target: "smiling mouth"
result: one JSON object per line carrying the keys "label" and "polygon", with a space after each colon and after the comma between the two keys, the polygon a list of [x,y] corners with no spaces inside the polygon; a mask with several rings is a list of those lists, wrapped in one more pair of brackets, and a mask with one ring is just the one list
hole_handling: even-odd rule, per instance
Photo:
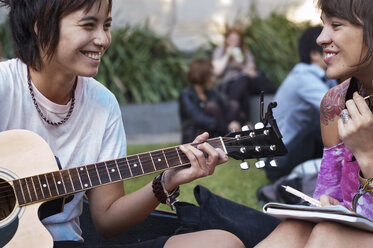
{"label": "smiling mouth", "polygon": [[336,53],[326,53],[325,58],[326,59],[328,59],[336,55]]}
{"label": "smiling mouth", "polygon": [[102,56],[102,52],[84,52],[83,50],[82,54],[89,58],[96,60],[100,60]]}
{"label": "smiling mouth", "polygon": [[326,52],[328,53],[323,53],[325,54],[324,57],[324,62],[327,63],[337,55],[337,53],[331,52]]}

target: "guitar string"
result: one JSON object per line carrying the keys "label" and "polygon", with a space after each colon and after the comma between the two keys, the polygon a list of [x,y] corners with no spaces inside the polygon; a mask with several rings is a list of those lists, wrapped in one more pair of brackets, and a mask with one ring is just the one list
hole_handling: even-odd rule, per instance
{"label": "guitar string", "polygon": [[[131,155],[127,157],[120,158],[115,160],[111,160],[103,162],[95,163],[97,164],[86,165],[86,167],[90,166],[94,166],[102,165],[106,163],[115,162],[121,160],[126,160],[130,162],[130,164],[134,161],[144,162],[145,161],[138,158],[137,157],[137,156],[146,155],[152,156],[153,155],[149,153],[163,152],[162,154],[159,155],[163,156],[163,153],[165,154],[166,158],[166,159],[171,160],[175,159],[179,160],[179,156],[178,154],[174,155],[175,153],[174,148],[176,148],[176,151],[180,153],[181,156],[185,156],[178,147],[170,147],[172,148],[167,148],[163,150],[152,151],[152,152],[147,153],[143,153],[135,155]],[[238,141],[234,138],[231,138],[223,137],[223,140],[231,140]],[[45,173],[47,174],[34,175],[37,176],[42,176],[51,173]],[[154,161],[151,156],[151,158],[146,160],[150,161]],[[81,167],[77,167],[75,168],[71,168],[65,170],[80,168]],[[9,184],[6,182],[2,182],[0,185],[3,184]],[[210,144],[211,143],[217,140],[210,140]],[[169,156],[170,152],[171,153],[175,156]],[[231,146],[234,147],[243,147],[241,146]],[[228,147],[227,150],[233,150]],[[79,176],[75,177],[74,178],[74,179],[79,178]],[[229,142],[225,142],[225,144],[229,144]],[[177,164],[173,166],[177,166],[181,164]],[[244,138],[240,140],[245,140],[245,138]],[[96,170],[95,168],[91,170]],[[192,144],[195,145],[199,145],[197,144]],[[86,170],[89,172],[89,169]],[[56,171],[54,172],[58,172],[60,171]],[[220,144],[220,139],[219,142]],[[152,162],[151,165],[153,164]],[[169,168],[164,168],[167,169]],[[26,177],[29,178],[31,177]]]}
{"label": "guitar string", "polygon": [[[146,161],[139,159],[138,156],[149,154],[149,159],[146,160],[150,162],[149,164],[148,164],[150,168],[154,169],[154,159],[152,159],[152,155],[155,153],[159,152],[161,157],[165,156],[167,161],[168,160],[173,160],[177,159],[179,162],[180,160],[179,156],[185,156],[186,160],[188,158],[181,151],[178,147],[173,147],[175,148],[167,148],[163,150],[153,151],[149,153],[144,153],[131,156],[122,158],[120,159],[127,160],[129,164],[129,166],[126,162],[128,169],[126,167],[126,170],[131,170],[131,173],[132,172],[134,168],[130,169],[131,163],[131,162],[142,163],[146,162]],[[87,168],[87,173],[92,172],[94,171],[94,175],[88,175],[91,180],[94,180],[99,178],[96,168],[89,169],[88,166],[92,166],[101,164],[102,165],[108,169],[106,164],[106,167],[105,165],[104,166],[105,162],[89,165],[87,165],[86,170]],[[0,189],[11,188],[11,186],[6,182],[2,182],[0,185],[2,184],[6,186],[0,187]],[[71,177],[73,181],[78,179],[81,180],[81,176],[78,174],[75,176],[71,176]],[[31,188],[31,192],[36,193],[34,188],[33,185],[28,182],[27,181],[27,185],[32,187]],[[2,191],[2,194],[4,194],[12,192],[12,196],[13,194],[13,190],[10,190],[6,191]],[[119,170],[118,175],[123,173],[122,172],[123,166],[121,166]],[[180,166],[184,164],[177,163],[176,165],[171,165],[170,167]],[[215,140],[209,140],[209,144],[213,144]],[[106,161],[106,163],[114,162],[115,164],[115,160],[110,160],[112,161]],[[166,169],[170,168],[167,165],[167,167],[158,170]],[[36,186],[37,190],[41,190],[41,188]],[[29,195],[27,196],[33,195],[28,192],[25,193]],[[38,176],[42,176],[47,174],[41,174],[39,175],[35,175]],[[58,176],[61,177],[61,178],[63,182],[63,177],[62,175]],[[49,180],[45,180],[46,183],[49,183]],[[125,179],[131,178],[131,175],[130,177],[126,177]],[[144,170],[145,166],[141,165]],[[77,169],[75,168],[69,168],[69,170],[72,169]],[[177,154],[176,151],[180,153],[180,155]],[[50,173],[46,173],[49,174],[54,173],[52,172]],[[156,171],[151,171],[153,172],[148,172],[151,173]],[[199,145],[197,144],[192,144],[195,145]],[[60,171],[56,171],[54,172],[58,172]],[[120,160],[119,158],[117,161]],[[72,184],[72,182],[69,183]],[[4,196],[7,197],[7,195]],[[79,168],[81,167],[76,167]],[[142,168],[137,168],[140,169]],[[108,176],[109,178],[109,173]],[[122,180],[117,180],[120,181]]]}
{"label": "guitar string", "polygon": [[[49,198],[53,198],[57,196],[63,196],[75,193],[86,190],[86,189],[82,188],[80,189],[74,190],[74,192],[69,193],[67,192],[63,193],[59,193],[55,195],[51,194],[48,194],[51,196],[47,197],[43,197],[40,193],[40,192],[44,192],[41,187],[37,187],[33,188],[33,186],[28,183],[27,184],[28,186],[32,188],[30,193],[26,191],[23,192],[28,195],[31,201],[27,201],[27,203],[41,200],[45,200]],[[6,200],[7,201],[2,201],[3,199],[14,198],[15,193],[14,192],[9,184],[7,184],[7,185],[0,188],[0,189],[4,189],[4,188],[8,189],[11,188],[11,190],[3,191],[0,194],[0,203],[9,202]],[[106,184],[123,181],[132,178],[132,176],[121,179],[110,181]],[[77,176],[73,176],[75,177],[72,177],[73,181],[78,179],[81,180],[81,177]],[[183,163],[185,164],[180,164],[174,165],[174,167],[187,165],[190,163]],[[33,200],[33,195],[42,199],[34,200]],[[154,173],[155,171],[147,173],[141,174],[138,175],[145,175]],[[106,183],[103,184],[95,185],[91,185],[91,187],[103,185]],[[73,184],[69,179],[71,188],[73,188]],[[57,186],[54,182],[54,185],[56,185],[55,190],[57,193]],[[95,177],[98,178],[100,177],[95,173]],[[45,189],[47,190],[51,190],[51,187],[48,186],[49,189]],[[31,194],[32,191],[35,194]],[[169,168],[164,168],[165,170]],[[94,168],[94,170],[96,173],[96,170]],[[91,177],[91,179],[93,179],[94,180],[95,179]],[[163,169],[159,169],[159,171],[161,170]],[[87,190],[90,189],[89,187]],[[79,181],[78,184],[80,183]]]}
{"label": "guitar string", "polygon": [[[166,159],[171,160],[175,159],[179,160],[179,156],[178,154],[174,155],[175,153],[174,148],[176,148],[176,150],[181,156],[185,156],[178,147],[170,147],[172,148],[167,148],[163,150],[154,151],[147,153],[143,153],[135,155],[131,155],[127,157],[120,158],[115,160],[111,160],[103,162],[99,162],[95,164],[87,165],[85,167],[97,165],[95,166],[104,165],[105,163],[116,162],[116,161],[121,162],[118,160],[124,160],[131,161],[130,163],[134,161],[136,162],[139,161],[139,163],[144,162],[144,159],[139,159],[138,156],[147,155],[151,158],[146,160],[150,161],[154,160],[151,153],[162,152],[159,156],[163,156],[163,153],[166,157]],[[225,140],[237,140],[234,138],[222,138]],[[70,168],[65,170],[80,168],[82,167],[77,167],[75,168]],[[45,173],[47,174],[40,174],[39,176],[45,175],[50,173]],[[6,182],[2,183],[0,183],[0,185],[2,184],[6,184]],[[227,150],[231,150],[228,146]],[[171,152],[173,156],[169,156]],[[242,147],[240,146],[232,146],[235,147]],[[226,142],[227,145],[230,142]],[[180,164],[176,164],[175,166],[176,166]],[[220,144],[220,139],[219,142]],[[151,165],[153,164],[152,162]],[[54,171],[57,172],[59,171]],[[34,175],[37,176],[39,175]]]}
{"label": "guitar string", "polygon": [[[87,190],[94,186],[98,186],[106,184],[106,183],[102,183],[104,184],[92,185],[91,184],[90,188],[86,189],[82,188],[74,190],[74,192],[68,192],[55,194],[51,194],[47,193],[51,196],[43,197],[41,193],[39,192],[44,192],[41,187],[35,187],[35,191],[32,185],[28,184],[29,187],[31,187],[30,193],[29,194],[28,190],[23,192],[27,195],[30,199],[31,200],[26,202],[32,202],[56,197],[61,196],[72,194],[75,192]],[[7,186],[1,188],[5,188],[7,189],[11,188],[10,190],[4,191],[0,193],[0,203],[9,202],[7,201],[2,201],[3,199],[14,198],[15,193],[14,192],[13,188],[8,184]],[[123,181],[131,178],[131,176],[126,178],[110,181],[107,184]],[[48,193],[52,188],[48,186],[49,187],[45,189]],[[73,178],[72,176],[73,180],[80,179],[80,178],[81,177],[77,176]],[[139,174],[142,175],[151,174],[155,172],[148,172],[150,173]],[[75,184],[71,183],[68,184],[72,187],[72,190]],[[185,163],[187,164],[179,164],[179,166],[187,165],[190,163]],[[57,193],[57,184],[54,188],[56,192]],[[40,198],[38,200],[32,199],[36,197],[35,196]],[[163,169],[167,169],[169,168],[165,168]],[[31,194],[31,192],[33,193],[35,194]],[[98,178],[98,176],[95,177]],[[93,179],[92,176],[91,179]],[[78,184],[80,183],[79,181]]]}
{"label": "guitar string", "polygon": [[[153,153],[160,152],[166,156],[167,154],[169,155],[172,151],[172,154],[175,154],[174,148],[177,152],[181,152],[180,155],[182,156],[186,154],[182,153],[179,147],[169,147],[171,148],[167,148],[154,151],[147,153],[143,153],[135,155],[133,155],[115,160],[105,161],[108,163],[117,161],[121,159],[127,159],[128,162],[130,159],[134,159],[132,161],[140,161],[139,159],[134,157],[147,154],[152,155],[148,153]],[[228,144],[233,142],[230,142],[231,141],[237,142],[237,139],[235,138],[226,137],[222,137],[223,141],[225,140],[224,144]],[[0,185],[0,189],[12,187],[6,182],[1,182]],[[213,145],[213,143],[217,141],[221,142],[219,137],[214,139],[207,140],[209,144]],[[87,166],[96,166],[100,164],[104,164],[106,162],[102,162],[100,163],[92,164],[86,166],[87,172],[87,174],[90,172],[90,170]],[[179,160],[179,155],[175,155],[177,156],[169,156],[165,158],[169,160],[175,159]],[[73,180],[79,179],[81,182],[81,178],[79,174],[76,176],[71,176]],[[11,192],[10,196],[11,195],[15,194],[13,190],[3,191],[1,194],[7,193]],[[248,139],[252,139],[252,137],[242,137],[239,141],[243,141]],[[90,169],[92,170],[96,171],[94,177],[99,178],[99,175],[96,176],[97,172],[95,167],[94,169]],[[111,182],[122,181],[130,178],[133,177],[133,176],[120,180],[113,181]],[[177,165],[172,165],[172,167],[179,166],[183,165],[181,164],[175,164]],[[91,175],[87,175],[90,179],[94,179]],[[2,183],[7,185],[5,187],[1,187]],[[36,193],[38,192],[35,192],[34,188],[31,189],[32,192]],[[195,146],[196,146],[200,144],[201,143],[196,143],[198,144],[191,144]],[[42,174],[38,175],[34,175],[36,176],[40,176],[45,175],[47,174]],[[122,174],[120,168],[118,173]],[[70,168],[66,170],[75,169],[77,168]],[[62,175],[61,176],[62,182],[64,178]],[[6,198],[10,197],[7,195],[5,195],[5,197]],[[233,149],[225,148],[228,150],[232,150]],[[154,170],[153,172],[149,172],[148,174],[155,172]],[[38,191],[42,189],[38,187]],[[236,147],[243,147],[241,146],[233,146]],[[165,168],[163,169],[169,169],[169,167]],[[149,159],[150,162],[153,159]],[[49,180],[45,182],[49,183]],[[31,193],[27,195],[31,196]],[[4,198],[4,197],[0,197],[0,199]],[[131,166],[129,165],[127,164],[127,166]],[[131,171],[134,169],[133,167]],[[60,171],[56,171],[54,172],[58,172]],[[69,184],[73,184],[72,182]],[[62,195],[64,194],[60,194],[58,195]],[[56,187],[54,188],[57,188],[57,184]],[[76,167],[79,168],[81,167]],[[49,174],[51,173],[46,173]],[[30,178],[32,177],[27,177]]]}
{"label": "guitar string", "polygon": [[[46,197],[41,195],[40,192],[44,192],[41,187],[35,187],[35,188],[28,184],[29,187],[31,187],[31,190],[24,191],[24,195],[25,193],[30,199],[31,200],[26,202],[33,202],[41,200],[47,200],[48,198],[52,198],[58,196],[62,196],[71,194],[74,192],[68,193],[70,192],[65,192],[63,193],[59,192],[57,193],[57,187],[55,187],[55,191],[57,194],[53,194],[53,193]],[[8,184],[7,187],[2,188],[6,188],[11,190],[3,191],[0,195],[0,203],[7,202],[9,198],[15,198],[15,194]],[[120,180],[114,180],[108,183],[120,181],[123,181],[127,179],[132,178],[131,177]],[[73,190],[76,192],[86,190],[83,188],[81,188],[77,190]],[[100,185],[91,185],[91,187],[98,186]],[[184,165],[188,165],[189,163],[187,164],[181,164],[180,166]],[[74,178],[74,179],[79,178],[80,180],[79,176],[75,177]],[[72,184],[71,182],[70,187],[73,188]],[[48,191],[52,189],[49,187]],[[4,202],[3,199],[7,199]],[[90,179],[94,180],[92,177]],[[95,177],[98,178],[98,176]],[[32,192],[33,194],[30,193]]]}

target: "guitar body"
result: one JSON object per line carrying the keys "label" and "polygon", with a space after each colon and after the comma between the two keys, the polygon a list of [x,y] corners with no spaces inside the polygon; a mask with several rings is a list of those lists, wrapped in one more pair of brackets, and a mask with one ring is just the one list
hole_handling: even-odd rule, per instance
{"label": "guitar body", "polygon": [[[104,185],[176,167],[190,165],[190,161],[178,146],[96,163],[67,169],[59,170],[56,160],[48,144],[39,136],[31,131],[23,130],[8,130],[0,133],[0,247],[11,248],[35,247],[53,248],[53,239],[39,219],[39,208],[58,211],[62,209],[44,205],[44,203],[48,204],[53,200]],[[226,152],[228,156],[238,160],[242,160],[251,158],[270,157],[283,155],[288,152],[281,139],[282,137],[270,112],[267,117],[272,121],[271,127],[232,133],[225,137],[219,137],[207,140],[209,144]],[[40,211],[45,218],[46,212]],[[196,143],[192,146],[196,147],[200,144]],[[248,169],[248,165],[240,168]]]}
{"label": "guitar body", "polygon": [[40,221],[38,217],[38,210],[42,202],[20,207],[13,191],[12,180],[37,174],[49,172],[58,170],[58,166],[51,150],[46,142],[39,136],[29,131],[23,130],[13,130],[0,133],[0,247],[10,248],[27,247],[53,247],[53,241],[51,236],[47,230]]}

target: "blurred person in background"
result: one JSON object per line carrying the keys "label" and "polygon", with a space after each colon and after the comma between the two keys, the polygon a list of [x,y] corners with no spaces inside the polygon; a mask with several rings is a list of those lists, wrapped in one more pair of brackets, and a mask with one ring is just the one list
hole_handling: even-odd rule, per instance
{"label": "blurred person in background", "polygon": [[249,115],[248,97],[251,95],[256,95],[263,91],[266,93],[274,93],[275,89],[271,82],[265,77],[265,75],[257,71],[254,58],[253,56],[246,46],[241,29],[234,27],[228,29],[225,35],[224,45],[215,49],[212,60],[214,68],[214,72],[217,77],[218,85],[217,87],[218,91],[224,94],[232,101],[236,101],[240,108],[241,115],[245,115],[246,119]]}
{"label": "blurred person in background", "polygon": [[187,76],[190,86],[182,91],[179,97],[179,112],[182,128],[182,143],[188,143],[192,142],[195,136],[206,131],[209,132],[211,137],[223,136],[232,130],[238,131],[241,127],[239,116],[239,107],[236,102],[228,102],[220,93],[213,89],[215,78],[211,61],[206,58],[198,58],[191,62]]}

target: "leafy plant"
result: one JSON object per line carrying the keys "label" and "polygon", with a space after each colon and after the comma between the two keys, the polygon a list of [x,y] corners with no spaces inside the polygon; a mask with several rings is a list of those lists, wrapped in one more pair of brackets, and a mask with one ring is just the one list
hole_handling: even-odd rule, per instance
{"label": "leafy plant", "polygon": [[97,78],[100,82],[104,83],[117,97],[120,102],[133,102],[137,103],[144,102],[156,102],[172,100],[176,99],[181,89],[185,87],[186,83],[185,74],[188,67],[188,58],[174,47],[168,38],[157,35],[146,26],[142,27],[137,26],[133,27],[128,27],[112,32],[112,43],[103,59]]}
{"label": "leafy plant", "polygon": [[305,29],[310,26],[310,22],[296,23],[292,22],[283,15],[274,13],[265,19],[259,17],[254,10],[250,12],[250,23],[243,27],[245,42],[252,53],[255,59],[258,70],[264,73],[278,87],[295,64],[299,62],[298,49],[298,38]]}
{"label": "leafy plant", "polygon": [[9,58],[15,57],[14,56],[14,52],[11,39],[11,34],[9,24],[8,22],[3,23],[5,24],[0,25],[0,57]]}

